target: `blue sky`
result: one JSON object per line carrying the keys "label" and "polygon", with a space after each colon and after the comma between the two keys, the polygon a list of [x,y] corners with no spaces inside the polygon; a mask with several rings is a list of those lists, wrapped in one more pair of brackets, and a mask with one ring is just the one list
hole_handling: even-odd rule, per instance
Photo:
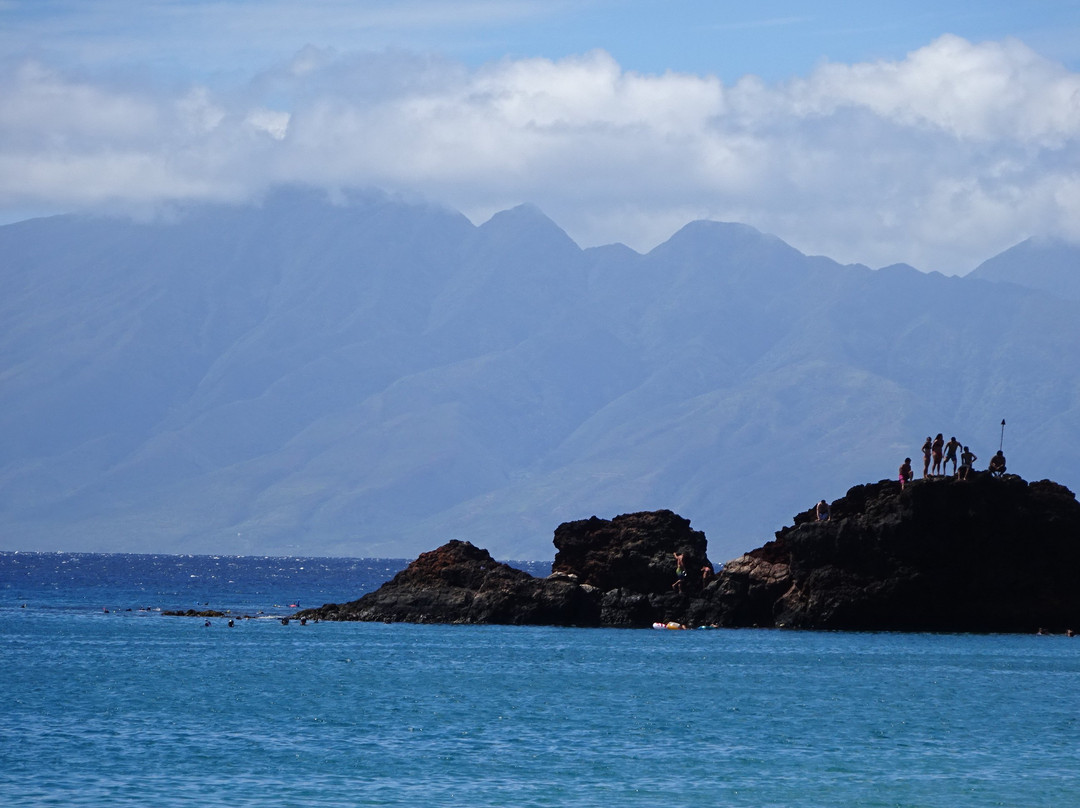
{"label": "blue sky", "polygon": [[976,42],[1016,36],[1047,57],[1076,69],[1080,54],[1080,4],[1067,0],[940,2],[883,0],[873,3],[836,0],[829,2],[724,2],[720,0],[475,0],[471,2],[342,2],[338,0],[92,0],[9,0],[0,3],[3,45],[7,55],[37,53],[81,69],[143,65],[165,74],[209,81],[229,75],[242,75],[291,55],[305,43],[345,51],[393,48],[440,53],[473,66],[500,59],[539,56],[558,59],[601,47],[625,69],[657,74],[668,70],[716,75],[728,83],[750,73],[773,82],[809,72],[823,60],[850,62],[897,59],[948,32]]}
{"label": "blue sky", "polygon": [[736,219],[776,234],[804,251],[877,266],[900,261],[945,272],[962,272],[1030,234],[1080,238],[1080,8],[1076,2],[755,2],[548,0],[370,2],[254,0],[0,0],[0,222],[66,210],[150,211],[181,200],[253,200],[276,182],[306,182],[328,188],[375,186],[456,207],[477,221],[520,202],[535,202],[584,246],[618,240],[647,251],[692,218]]}

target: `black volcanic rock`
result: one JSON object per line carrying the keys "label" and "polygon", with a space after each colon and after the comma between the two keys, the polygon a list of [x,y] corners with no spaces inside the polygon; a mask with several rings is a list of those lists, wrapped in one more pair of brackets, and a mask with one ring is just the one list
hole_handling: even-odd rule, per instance
{"label": "black volcanic rock", "polygon": [[[550,581],[565,578],[600,591],[599,625],[615,627],[643,627],[658,621],[686,622],[689,605],[701,594],[704,565],[713,568],[707,557],[707,540],[702,532],[691,529],[690,521],[668,510],[621,515],[610,520],[594,517],[562,524],[555,530],[554,543],[557,549]],[[676,552],[682,554],[686,575],[678,592],[673,586],[676,580]]]}
{"label": "black volcanic rock", "polygon": [[441,547],[423,554],[381,588],[349,604],[331,604],[298,613],[297,617],[334,620],[434,623],[563,625],[597,625],[599,612],[598,601],[592,589],[567,580],[537,579],[525,572],[494,560],[488,552],[464,541],[452,540]]}
{"label": "black volcanic rock", "polygon": [[667,510],[618,516],[611,520],[592,518],[562,524],[556,529],[553,542],[557,550],[552,572],[575,576],[580,582],[607,591],[619,588],[638,593],[665,593],[674,583],[674,552],[683,553],[685,568],[690,571],[683,585],[687,592],[696,592],[701,590],[701,568],[708,563],[706,537],[702,532],[691,529],[690,521]]}
{"label": "black volcanic rock", "polygon": [[[707,563],[705,534],[691,529],[689,521],[667,510],[624,515],[611,520],[595,518],[566,523],[557,528],[554,542],[559,549],[551,576],[542,580],[492,559],[488,552],[458,539],[423,555],[378,590],[346,605],[331,604],[296,615],[317,619],[434,623],[480,623],[642,627],[658,620],[681,620],[693,594],[701,594],[701,566]],[[676,577],[675,552],[683,552],[688,574],[682,594],[671,587]]]}
{"label": "black volcanic rock", "polygon": [[[809,629],[1008,632],[1063,631],[1080,625],[1080,506],[1071,490],[1047,480],[1029,484],[1018,477],[993,478],[983,472],[966,481],[944,478],[914,481],[903,490],[893,480],[857,486],[831,504],[832,521],[816,522],[812,508],[800,514],[769,543],[732,561],[710,579],[704,580],[700,568],[709,564],[705,536],[669,510],[563,523],[555,532],[556,557],[551,576],[542,580],[493,560],[486,551],[456,540],[422,556],[380,589],[346,605],[330,604],[297,616],[336,620],[527,624],[635,627],[670,621],[691,625],[784,627]],[[673,589],[676,552],[683,554],[688,574],[680,590]]]}
{"label": "black volcanic rock", "polygon": [[730,627],[752,625],[818,629],[1009,632],[1061,630],[1080,625],[1080,505],[1070,490],[1048,480],[1029,484],[1015,475],[997,479],[983,473],[966,482],[947,478],[914,481],[903,490],[893,480],[855,487],[831,505],[832,521],[815,522],[812,510],[801,514],[771,542],[727,564],[707,590],[708,607],[700,618]]}

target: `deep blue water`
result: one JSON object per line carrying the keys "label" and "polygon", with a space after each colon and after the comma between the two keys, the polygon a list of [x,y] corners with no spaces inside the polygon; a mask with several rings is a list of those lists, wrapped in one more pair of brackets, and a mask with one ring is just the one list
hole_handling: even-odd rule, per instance
{"label": "deep blue water", "polygon": [[138,608],[186,608],[194,603],[278,615],[275,604],[351,599],[391,576],[401,562],[336,559],[218,559],[136,556],[0,556],[0,665],[4,678],[4,706],[0,713],[0,806],[362,806],[1080,806],[1080,638],[1021,636],[858,634],[742,630],[668,631],[311,623],[283,625],[276,619],[226,621],[168,617]]}
{"label": "deep blue water", "polygon": [[409,562],[403,559],[262,558],[251,557],[64,553],[0,553],[0,606],[16,605],[45,610],[94,608],[115,611],[147,609],[182,610],[193,608],[256,614],[284,614],[297,611],[292,603],[307,607],[352,600],[384,583]]}

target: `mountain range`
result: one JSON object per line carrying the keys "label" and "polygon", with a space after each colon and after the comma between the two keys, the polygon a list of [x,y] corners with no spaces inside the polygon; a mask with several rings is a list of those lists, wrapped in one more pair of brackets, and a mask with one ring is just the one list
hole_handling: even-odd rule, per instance
{"label": "mountain range", "polygon": [[675,510],[708,535],[710,556],[721,561],[757,546],[815,500],[839,498],[853,484],[894,476],[904,456],[918,464],[926,435],[955,435],[985,463],[1003,441],[1010,467],[1027,478],[1080,484],[1080,249],[1062,242],[1028,240],[960,278],[898,265],[875,269],[803,254],[781,240],[741,224],[694,221],[645,255],[620,245],[583,249],[539,210],[529,204],[499,213],[478,227],[458,212],[373,191],[328,196],[305,188],[280,188],[258,205],[191,204],[141,220],[70,215],[28,220],[0,228],[0,548],[38,550],[409,557],[459,537],[505,558],[550,559],[552,532],[563,521],[656,509]]}

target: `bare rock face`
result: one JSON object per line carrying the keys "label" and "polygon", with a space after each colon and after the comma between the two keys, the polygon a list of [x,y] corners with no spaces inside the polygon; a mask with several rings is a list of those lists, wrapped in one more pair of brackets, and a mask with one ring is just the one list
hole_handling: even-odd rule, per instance
{"label": "bare rock face", "polygon": [[1068,629],[1080,626],[1080,505],[1070,490],[1048,480],[1029,484],[1014,475],[999,479],[984,474],[966,481],[944,478],[914,481],[903,490],[893,480],[855,487],[831,505],[832,520],[817,523],[811,510],[801,514],[771,542],[727,564],[707,592],[709,605],[703,618],[721,625],[740,626],[752,625],[826,629],[1009,632]]}
{"label": "bare rock face", "polygon": [[[346,605],[330,604],[297,615],[317,619],[439,623],[482,623],[641,627],[659,620],[680,620],[694,596],[701,596],[702,566],[707,563],[705,534],[691,529],[689,521],[667,510],[626,515],[610,520],[594,518],[562,524],[555,532],[555,545],[559,548],[551,576],[542,580],[493,560],[487,551],[457,539],[421,556],[380,589]],[[676,588],[676,553],[681,553],[687,574]]]}
{"label": "bare rock face", "polygon": [[[689,521],[669,511],[628,514],[609,520],[594,518],[562,524],[555,532],[556,557],[551,576],[541,580],[499,562],[467,542],[454,541],[423,555],[377,591],[345,605],[330,604],[297,616],[320,619],[638,627],[669,621],[698,626],[749,626],[852,630],[1015,632],[1080,630],[1080,504],[1070,490],[1048,480],[1029,484],[1017,477],[992,478],[984,473],[965,481],[943,478],[915,481],[902,490],[893,480],[857,486],[831,504],[831,521],[816,521],[812,508],[800,514],[770,542],[730,562],[712,577],[704,534],[691,529]],[[676,579],[676,554],[682,557],[686,577]]]}
{"label": "bare rock face", "polygon": [[707,557],[707,540],[702,532],[691,529],[690,521],[667,510],[622,515],[610,520],[593,518],[561,524],[555,531],[554,542],[557,551],[553,565],[553,573],[575,576],[579,581],[606,591],[624,589],[636,593],[664,593],[675,584],[675,553],[682,553],[687,576],[680,586],[686,593],[701,592],[702,566],[710,564]]}
{"label": "bare rock face", "polygon": [[599,605],[588,589],[571,582],[540,579],[492,559],[488,552],[464,541],[452,540],[438,549],[425,553],[378,590],[347,604],[329,604],[299,613],[298,617],[332,620],[439,623],[566,625],[596,625]]}

